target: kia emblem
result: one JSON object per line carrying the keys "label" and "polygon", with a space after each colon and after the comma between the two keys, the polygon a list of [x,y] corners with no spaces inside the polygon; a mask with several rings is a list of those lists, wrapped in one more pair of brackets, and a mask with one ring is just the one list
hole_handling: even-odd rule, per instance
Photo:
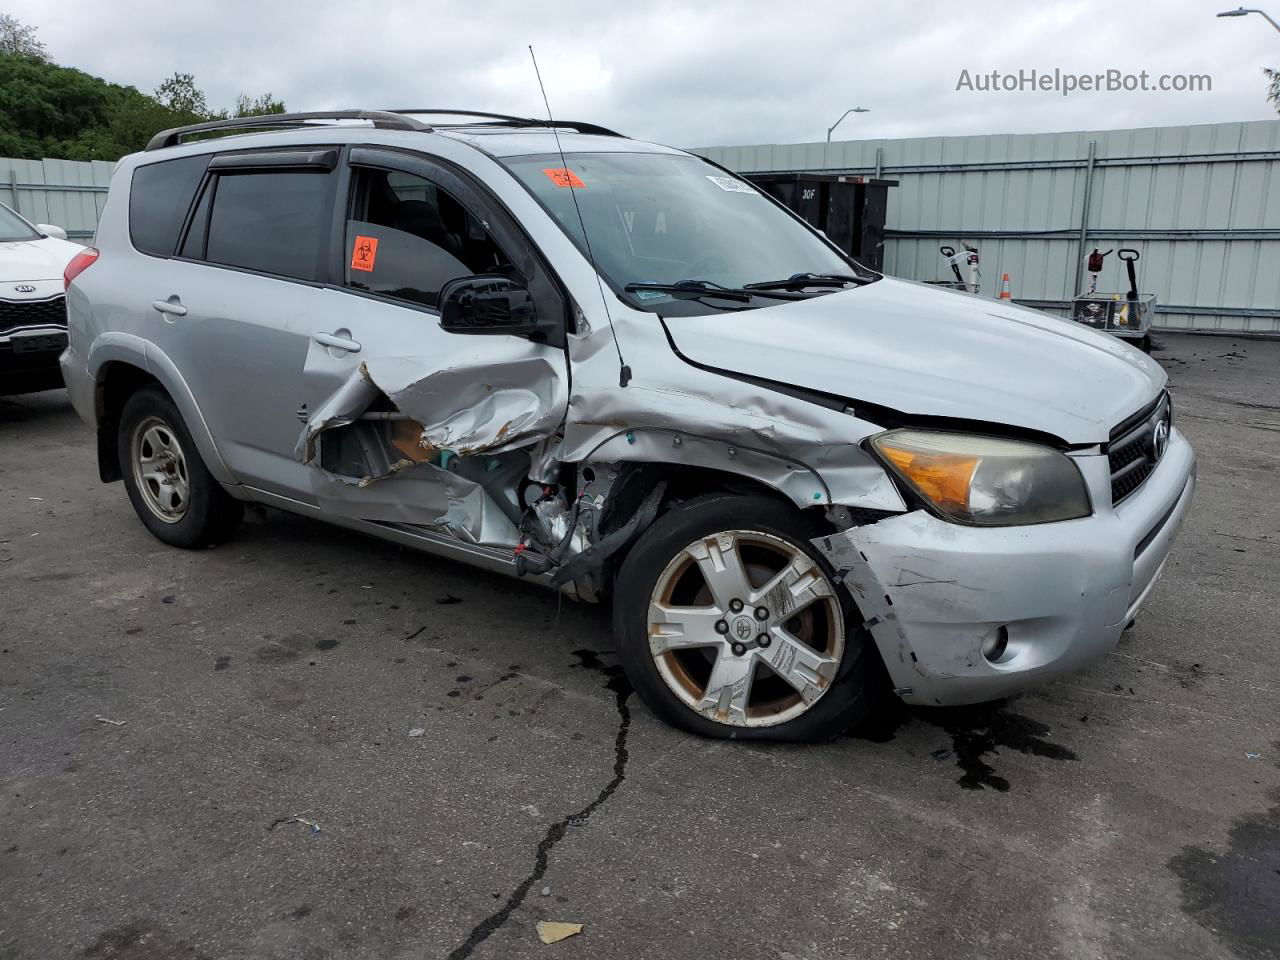
{"label": "kia emblem", "polygon": [[14,287],[15,292],[27,294],[36,292],[36,286],[29,284],[19,284]]}

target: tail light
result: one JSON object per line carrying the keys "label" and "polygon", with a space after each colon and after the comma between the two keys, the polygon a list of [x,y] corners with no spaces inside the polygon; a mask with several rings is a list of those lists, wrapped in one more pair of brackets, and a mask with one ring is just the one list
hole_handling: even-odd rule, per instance
{"label": "tail light", "polygon": [[64,271],[64,290],[68,288],[71,282],[81,273],[95,262],[99,256],[99,250],[93,247],[87,247],[76,255],[68,264]]}

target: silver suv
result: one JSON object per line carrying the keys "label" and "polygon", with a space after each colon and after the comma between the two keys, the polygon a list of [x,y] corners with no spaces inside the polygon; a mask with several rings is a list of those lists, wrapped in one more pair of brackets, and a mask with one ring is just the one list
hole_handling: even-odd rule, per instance
{"label": "silver suv", "polygon": [[117,167],[91,254],[68,272],[70,343],[61,364],[76,409],[97,431],[101,479],[122,480],[141,521],[165,543],[198,548],[232,536],[246,501],[278,507],[495,571],[527,577],[588,601],[612,598],[618,652],[630,679],[656,714],[690,731],[718,737],[810,739],[834,735],[865,716],[885,687],[911,704],[955,704],[998,698],[1077,668],[1110,650],[1153,586],[1193,496],[1194,453],[1174,425],[1164,372],[1141,352],[1064,319],[871,273],[751,184],[702,158],[584,124],[538,122],[494,115],[353,111],[239,120],[167,131]]}

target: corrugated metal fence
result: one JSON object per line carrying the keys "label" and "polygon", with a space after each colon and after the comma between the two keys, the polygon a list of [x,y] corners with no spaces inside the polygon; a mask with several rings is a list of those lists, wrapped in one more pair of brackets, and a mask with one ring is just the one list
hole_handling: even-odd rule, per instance
{"label": "corrugated metal fence", "polygon": [[[886,272],[917,280],[950,278],[937,246],[967,238],[981,252],[984,295],[995,296],[1002,272],[1010,273],[1015,300],[1059,311],[1087,282],[1082,255],[1095,247],[1138,247],[1141,292],[1158,295],[1157,324],[1161,327],[1280,333],[1280,122],[1256,122],[1109,131],[698,148],[698,152],[740,172],[819,171],[883,176],[901,181],[889,194],[885,258]],[[114,165],[107,162],[0,159],[0,197],[32,221],[62,225],[74,240],[92,237]],[[1129,287],[1113,254],[1099,282],[1099,291],[1124,291]]]}
{"label": "corrugated metal fence", "polygon": [[0,199],[32,222],[54,224],[66,230],[69,239],[87,242],[93,235],[104,203],[114,163],[106,161],[27,160],[0,158]]}
{"label": "corrugated metal fence", "polygon": [[[937,247],[967,239],[981,250],[982,295],[996,296],[1001,274],[1008,271],[1015,300],[1061,312],[1088,281],[1082,257],[1095,247],[1135,247],[1142,253],[1138,267],[1141,292],[1158,294],[1157,327],[1280,333],[1280,122],[1255,122],[1076,133],[983,136],[699,148],[694,151],[739,172],[804,171],[876,175],[901,181],[889,193],[885,257],[885,272],[916,280],[951,279]],[[1129,288],[1120,264],[1112,254],[1099,281],[1099,291],[1122,292]]]}

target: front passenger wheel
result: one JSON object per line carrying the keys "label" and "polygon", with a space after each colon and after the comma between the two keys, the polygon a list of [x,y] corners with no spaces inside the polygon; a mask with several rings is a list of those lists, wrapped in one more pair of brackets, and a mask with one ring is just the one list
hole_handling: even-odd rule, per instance
{"label": "front passenger wheel", "polygon": [[620,658],[630,680],[652,710],[674,725],[706,736],[748,739],[816,740],[836,736],[864,717],[883,688],[883,667],[845,588],[834,581],[831,569],[808,541],[819,532],[791,505],[765,497],[714,495],[693,499],[664,513],[644,534],[627,556],[618,576],[613,608]]}
{"label": "front passenger wheel", "polygon": [[137,515],[152,534],[165,543],[184,548],[200,548],[225,541],[235,533],[243,514],[243,505],[226,493],[208,471],[171,397],[157,386],[146,386],[133,393],[125,403],[120,419],[118,450],[126,490]]}

